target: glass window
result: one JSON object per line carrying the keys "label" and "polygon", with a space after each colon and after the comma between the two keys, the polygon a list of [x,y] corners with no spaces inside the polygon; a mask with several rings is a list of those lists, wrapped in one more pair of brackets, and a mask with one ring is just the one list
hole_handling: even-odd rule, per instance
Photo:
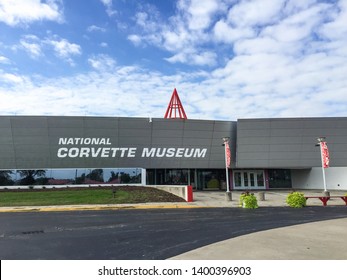
{"label": "glass window", "polygon": [[269,188],[292,188],[291,175],[291,171],[286,169],[270,169],[268,170],[269,180]]}
{"label": "glass window", "polygon": [[262,187],[264,186],[264,177],[263,173],[264,175],[263,171],[257,171],[257,186]]}
{"label": "glass window", "polygon": [[235,187],[241,187],[242,185],[241,172],[234,172]]}
{"label": "glass window", "polygon": [[197,187],[199,189],[208,189],[212,190],[217,189],[224,189],[226,186],[225,181],[226,183],[225,170],[215,169],[217,170],[197,170],[197,180],[198,178]]}
{"label": "glass window", "polygon": [[250,186],[255,186],[255,177],[253,172],[251,172],[249,173],[250,181]]}
{"label": "glass window", "polygon": [[249,186],[248,181],[248,172],[243,172],[244,177],[243,175],[244,179],[244,186],[247,187]]}
{"label": "glass window", "polygon": [[0,185],[4,186],[19,185],[56,185],[89,184],[113,184],[136,183],[141,183],[141,168],[127,168],[119,169],[115,168],[93,169],[78,168],[76,169],[57,169],[35,170],[12,170],[0,171]]}

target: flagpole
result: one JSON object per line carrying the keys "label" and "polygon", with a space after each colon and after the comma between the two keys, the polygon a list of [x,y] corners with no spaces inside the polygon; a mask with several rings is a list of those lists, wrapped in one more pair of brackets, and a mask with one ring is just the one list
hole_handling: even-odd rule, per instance
{"label": "flagpole", "polygon": [[227,150],[227,142],[228,142],[230,138],[228,137],[223,137],[224,146],[225,160],[226,177],[226,190],[227,188],[226,192],[228,193],[230,192],[229,183],[229,176],[228,167]]}
{"label": "flagpole", "polygon": [[322,170],[323,180],[324,192],[327,192],[326,180],[325,173],[324,160],[325,162],[324,158],[323,149],[323,142],[325,142],[325,137],[320,137],[317,139],[319,142],[320,152],[321,156],[321,160]]}

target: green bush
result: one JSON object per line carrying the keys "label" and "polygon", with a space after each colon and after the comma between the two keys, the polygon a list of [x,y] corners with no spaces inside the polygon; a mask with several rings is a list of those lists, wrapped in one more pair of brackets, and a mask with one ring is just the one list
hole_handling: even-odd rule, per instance
{"label": "green bush", "polygon": [[257,199],[254,195],[253,193],[245,192],[240,195],[240,206],[244,208],[254,209],[258,208]]}
{"label": "green bush", "polygon": [[305,206],[306,206],[306,199],[303,193],[299,192],[293,192],[289,194],[288,195],[286,199],[286,203],[291,207],[296,208],[301,208]]}

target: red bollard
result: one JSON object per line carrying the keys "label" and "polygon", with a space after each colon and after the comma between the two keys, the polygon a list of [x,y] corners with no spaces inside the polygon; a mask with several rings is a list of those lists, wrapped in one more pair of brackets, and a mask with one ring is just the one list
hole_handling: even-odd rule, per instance
{"label": "red bollard", "polygon": [[187,185],[187,202],[193,202],[193,188],[190,184],[188,187]]}

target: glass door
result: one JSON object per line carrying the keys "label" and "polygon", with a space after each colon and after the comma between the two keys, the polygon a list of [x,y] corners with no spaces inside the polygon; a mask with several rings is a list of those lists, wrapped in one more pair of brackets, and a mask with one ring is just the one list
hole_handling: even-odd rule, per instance
{"label": "glass door", "polygon": [[262,170],[247,170],[243,171],[235,171],[233,172],[234,176],[233,175],[234,183],[234,188],[237,189],[246,189],[244,190],[251,189],[263,189],[265,188],[264,175],[264,171]]}

